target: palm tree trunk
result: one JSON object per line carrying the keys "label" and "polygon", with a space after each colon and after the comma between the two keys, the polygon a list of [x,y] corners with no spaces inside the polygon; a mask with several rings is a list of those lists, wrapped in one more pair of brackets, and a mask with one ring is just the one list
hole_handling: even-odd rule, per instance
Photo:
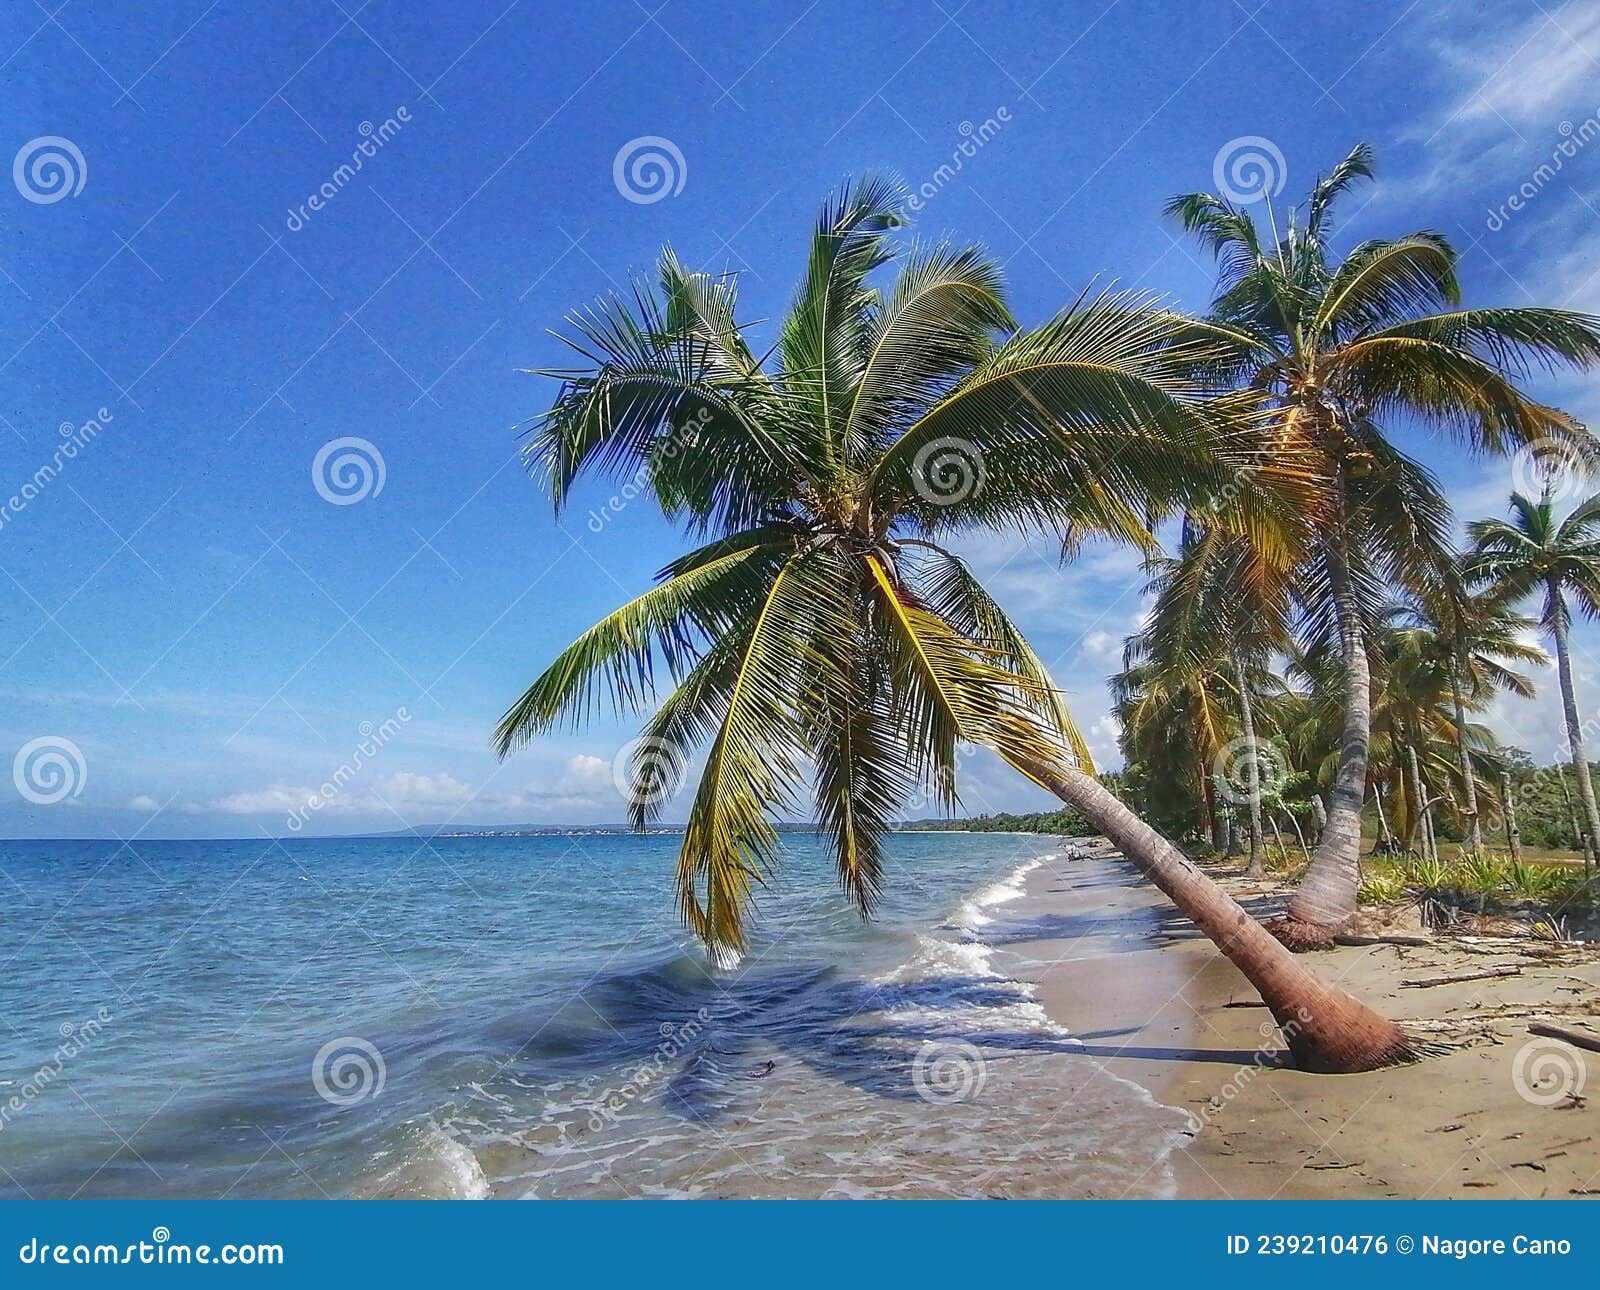
{"label": "palm tree trunk", "polygon": [[1501,772],[1502,803],[1508,847],[1512,861],[1519,864],[1522,860],[1519,829],[1516,816],[1516,804],[1509,773]]}
{"label": "palm tree trunk", "polygon": [[[1587,833],[1586,854],[1600,839],[1600,815],[1585,754],[1582,729],[1579,720],[1572,678],[1565,607],[1562,601],[1554,625],[1558,671],[1571,757]],[[1554,595],[1559,599],[1559,589]]]}
{"label": "palm tree trunk", "polygon": [[1479,819],[1475,779],[1467,744],[1464,702],[1462,686],[1462,665],[1459,657],[1453,662],[1452,677],[1452,694],[1457,736],[1457,747],[1463,783],[1464,812],[1468,822],[1467,846],[1474,854],[1483,848],[1483,838]]}
{"label": "palm tree trunk", "polygon": [[1296,815],[1291,811],[1285,811],[1297,836],[1301,850],[1308,864],[1312,855],[1306,843],[1305,835]]}
{"label": "palm tree trunk", "polygon": [[1414,842],[1420,838],[1421,844],[1417,853],[1424,859],[1428,859],[1428,844],[1426,827],[1424,821],[1425,814],[1426,790],[1420,774],[1419,764],[1414,745],[1408,744],[1406,748],[1409,768],[1412,802],[1405,851],[1412,852]]}
{"label": "palm tree trunk", "polygon": [[1234,963],[1266,1002],[1300,1068],[1314,1072],[1343,1073],[1369,1070],[1411,1059],[1416,1053],[1400,1028],[1311,971],[1206,875],[1092,777],[1070,767],[1029,767],[1030,776],[1083,814]]}
{"label": "palm tree trunk", "polygon": [[1218,810],[1211,778],[1202,772],[1200,778],[1204,813],[1211,845],[1214,850],[1221,852],[1223,844],[1220,814]]}
{"label": "palm tree trunk", "polygon": [[1233,658],[1239,694],[1242,723],[1249,752],[1247,776],[1247,789],[1249,796],[1249,858],[1248,876],[1261,877],[1264,871],[1261,796],[1257,738],[1253,717],[1253,707],[1244,664],[1240,655],[1235,651]]}
{"label": "palm tree trunk", "polygon": [[1575,847],[1583,857],[1587,869],[1589,861],[1590,849],[1584,831],[1580,825],[1564,769],[1557,766],[1557,776],[1569,818],[1569,824],[1574,840]]}
{"label": "palm tree trunk", "polygon": [[1344,726],[1338,770],[1328,807],[1328,822],[1313,860],[1288,907],[1288,920],[1327,929],[1345,922],[1356,913],[1356,896],[1360,881],[1359,864],[1361,817],[1365,798],[1370,734],[1370,675],[1355,591],[1350,579],[1341,532],[1327,543],[1327,560],[1339,632],[1345,684]]}
{"label": "palm tree trunk", "polygon": [[1374,798],[1381,840],[1384,850],[1391,855],[1395,850],[1395,842],[1389,826],[1383,803],[1383,791],[1382,782],[1374,783]]}

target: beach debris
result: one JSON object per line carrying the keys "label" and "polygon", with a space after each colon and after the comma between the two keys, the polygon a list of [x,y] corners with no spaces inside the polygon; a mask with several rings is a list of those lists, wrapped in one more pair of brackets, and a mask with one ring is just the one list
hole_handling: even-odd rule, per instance
{"label": "beach debris", "polygon": [[1545,1023],[1537,1022],[1527,1026],[1528,1033],[1545,1038],[1552,1038],[1589,1051],[1600,1053],[1600,1037],[1571,1030]]}
{"label": "beach debris", "polygon": [[1436,977],[1405,980],[1400,983],[1401,988],[1427,988],[1479,980],[1507,977],[1521,974],[1522,969],[1514,965],[1505,965],[1499,967],[1473,972]]}

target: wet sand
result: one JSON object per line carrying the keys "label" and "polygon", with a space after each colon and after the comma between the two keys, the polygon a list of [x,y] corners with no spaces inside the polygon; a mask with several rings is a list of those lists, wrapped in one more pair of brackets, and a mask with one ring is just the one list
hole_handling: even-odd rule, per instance
{"label": "wet sand", "polygon": [[[1121,861],[1063,859],[1034,870],[1013,914],[1004,970],[1035,983],[1050,1019],[1070,1030],[1109,1073],[1137,1082],[1161,1102],[1191,1114],[1193,1135],[1168,1160],[1179,1196],[1195,1198],[1523,1198],[1600,1196],[1600,1056],[1527,1033],[1529,1022],[1542,1021],[1600,1037],[1600,954],[1595,947],[1555,950],[1536,944],[1441,938],[1426,945],[1343,947],[1306,956],[1316,968],[1380,1010],[1449,1049],[1410,1067],[1352,1076],[1315,1076],[1279,1066],[1281,1041],[1250,985],[1164,899]],[[1252,912],[1267,918],[1281,909],[1287,891],[1271,879],[1255,883],[1218,869],[1217,875]],[[1503,968],[1516,967],[1518,974],[1414,989],[1401,983]],[[1365,930],[1416,933],[1415,924]]]}

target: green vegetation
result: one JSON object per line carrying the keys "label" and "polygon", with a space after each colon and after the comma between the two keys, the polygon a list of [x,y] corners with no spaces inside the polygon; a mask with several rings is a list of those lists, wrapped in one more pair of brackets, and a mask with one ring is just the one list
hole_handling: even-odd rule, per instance
{"label": "green vegetation", "polygon": [[1006,813],[989,814],[967,819],[955,818],[906,822],[898,827],[907,831],[944,831],[957,830],[974,832],[1023,833],[1049,834],[1072,837],[1090,836],[1098,832],[1079,811],[1069,807],[1054,811],[1018,814]]}

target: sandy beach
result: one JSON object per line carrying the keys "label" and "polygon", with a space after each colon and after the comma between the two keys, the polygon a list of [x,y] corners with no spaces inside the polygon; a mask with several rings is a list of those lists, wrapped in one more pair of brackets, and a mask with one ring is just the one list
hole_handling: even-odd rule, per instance
{"label": "sandy beach", "polygon": [[[1600,1123],[1581,1086],[1600,1087],[1600,1056],[1528,1034],[1528,1024],[1543,1021],[1600,1038],[1600,952],[1481,937],[1435,938],[1425,945],[1344,946],[1312,955],[1319,970],[1445,1050],[1418,1065],[1362,1075],[1316,1077],[1277,1065],[1280,1040],[1250,986],[1130,866],[1062,858],[1035,869],[1014,912],[1019,933],[1008,940],[1006,969],[1034,983],[1051,1019],[1070,1030],[1111,1074],[1139,1083],[1161,1102],[1192,1114],[1194,1132],[1166,1163],[1185,1198],[1556,1198],[1600,1196]],[[1254,913],[1267,917],[1280,909],[1288,889],[1271,878],[1254,882],[1220,867],[1212,872]],[[1515,973],[1435,985],[1408,984],[1509,969]],[[1414,935],[1421,929],[1400,919],[1372,934]]]}

